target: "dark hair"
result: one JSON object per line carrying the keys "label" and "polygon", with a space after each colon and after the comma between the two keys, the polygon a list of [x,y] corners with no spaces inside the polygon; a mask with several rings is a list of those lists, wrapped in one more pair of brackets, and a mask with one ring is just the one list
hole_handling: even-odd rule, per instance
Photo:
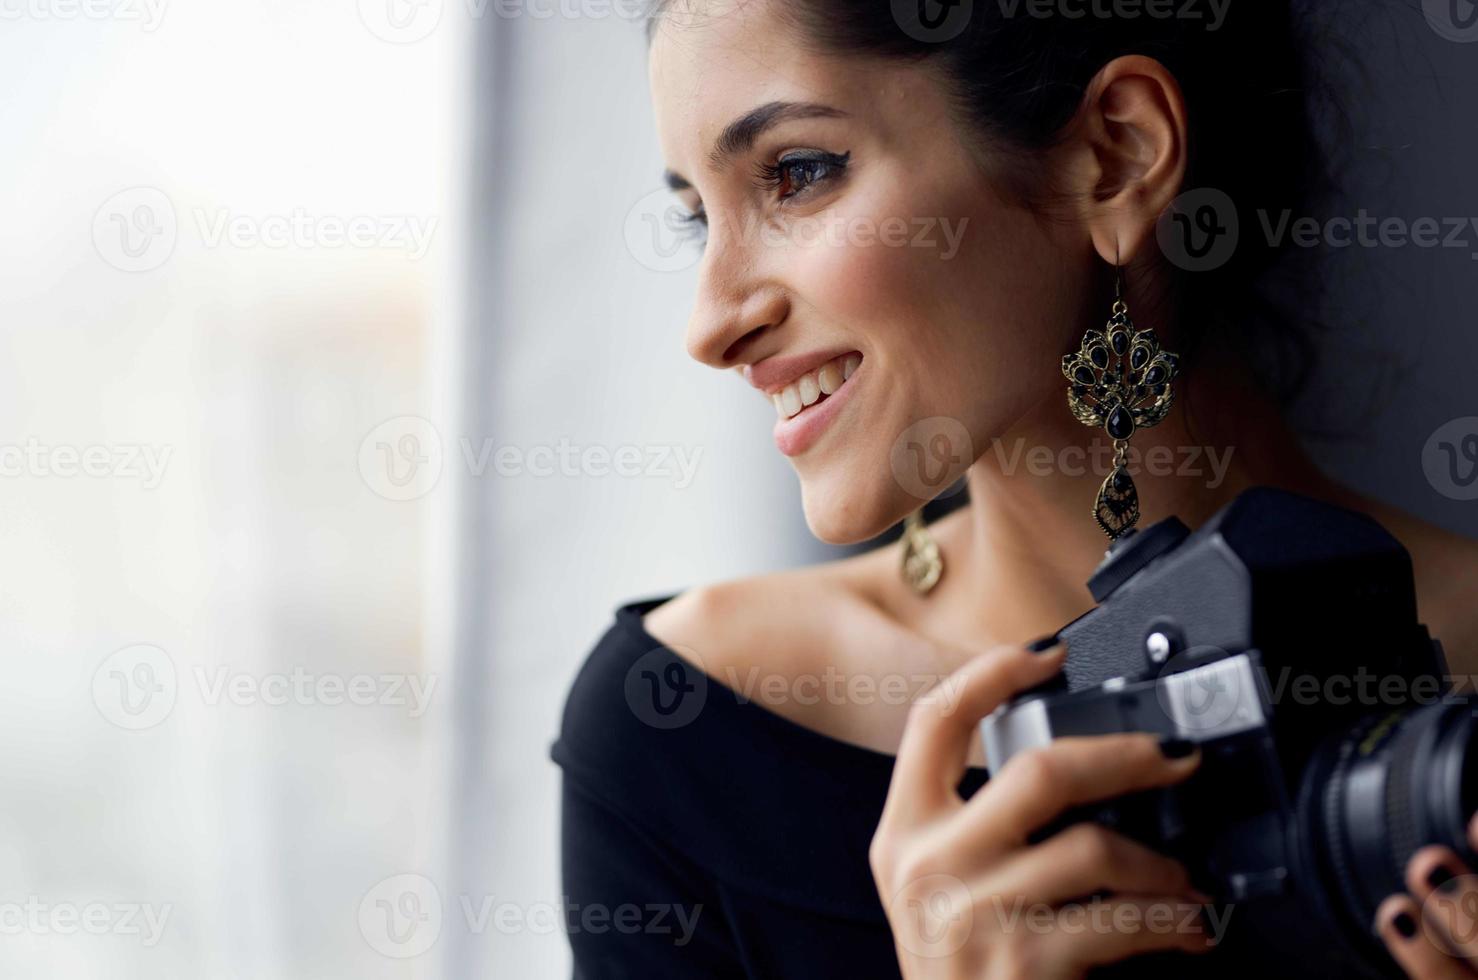
{"label": "dark hair", "polygon": [[[1188,272],[1165,262],[1170,278],[1149,291],[1174,303],[1178,341],[1188,362],[1206,341],[1242,350],[1272,393],[1288,403],[1302,390],[1313,367],[1312,319],[1294,320],[1281,312],[1291,299],[1304,311],[1317,309],[1319,278],[1299,267],[1314,260],[1311,249],[1294,250],[1262,233],[1259,216],[1307,215],[1334,181],[1316,135],[1315,105],[1329,109],[1332,123],[1344,120],[1312,58],[1306,33],[1317,29],[1286,0],[1228,0],[1221,23],[1213,23],[1211,3],[1178,1],[1125,5],[1106,0],[977,0],[963,4],[966,22],[951,36],[934,38],[917,23],[905,25],[895,11],[919,10],[920,0],[775,0],[775,9],[819,50],[935,63],[952,92],[956,117],[981,137],[1003,167],[1008,186],[1033,204],[1049,204],[1053,189],[1042,185],[1033,161],[1064,134],[1091,80],[1104,65],[1123,54],[1143,54],[1161,62],[1181,84],[1188,111],[1188,167],[1184,189],[1215,188],[1232,199],[1242,230],[1231,258],[1209,270]],[[673,0],[657,0],[648,17],[648,37],[672,12]],[[1200,20],[1179,15],[1192,8],[1206,15]]]}

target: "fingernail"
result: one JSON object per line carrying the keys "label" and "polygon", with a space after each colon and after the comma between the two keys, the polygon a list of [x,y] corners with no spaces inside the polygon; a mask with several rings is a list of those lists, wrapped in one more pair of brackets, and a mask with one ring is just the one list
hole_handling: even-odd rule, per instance
{"label": "fingernail", "polygon": [[1397,914],[1392,921],[1397,932],[1404,938],[1412,938],[1416,932],[1416,924],[1411,915],[1404,911]]}
{"label": "fingernail", "polygon": [[1431,889],[1449,892],[1455,887],[1456,879],[1452,872],[1446,867],[1441,864],[1432,869],[1427,878],[1427,884]]}
{"label": "fingernail", "polygon": [[1159,747],[1164,757],[1168,759],[1180,759],[1188,757],[1196,751],[1195,743],[1186,739],[1166,736],[1160,740]]}
{"label": "fingernail", "polygon": [[1046,652],[1060,645],[1061,641],[1056,633],[1042,637],[1027,644],[1026,648],[1029,652],[1038,653]]}

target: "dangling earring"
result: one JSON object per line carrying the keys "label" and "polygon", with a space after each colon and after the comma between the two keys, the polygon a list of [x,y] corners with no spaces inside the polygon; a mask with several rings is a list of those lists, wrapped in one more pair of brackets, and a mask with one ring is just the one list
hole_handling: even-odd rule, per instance
{"label": "dangling earring", "polygon": [[1126,466],[1128,441],[1137,429],[1155,426],[1167,416],[1173,400],[1172,382],[1179,372],[1179,355],[1161,350],[1154,330],[1135,330],[1122,295],[1121,269],[1115,261],[1115,298],[1105,331],[1091,329],[1084,335],[1078,352],[1063,357],[1062,370],[1069,383],[1068,404],[1075,418],[1089,426],[1102,427],[1114,443],[1113,469],[1100,488],[1094,507],[1094,519],[1111,540],[1117,538],[1135,526],[1140,516],[1138,493]]}
{"label": "dangling earring", "polygon": [[944,564],[940,550],[925,526],[921,509],[909,514],[905,519],[902,532],[903,552],[901,567],[903,578],[914,591],[922,595],[929,593],[938,582],[944,569]]}

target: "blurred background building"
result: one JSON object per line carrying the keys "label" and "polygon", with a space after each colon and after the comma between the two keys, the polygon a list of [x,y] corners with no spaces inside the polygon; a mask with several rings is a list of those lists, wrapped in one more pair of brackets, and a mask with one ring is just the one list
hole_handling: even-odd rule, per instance
{"label": "blurred background building", "polygon": [[[827,556],[805,531],[792,475],[769,443],[770,408],[686,358],[682,342],[698,253],[666,224],[639,24],[620,0],[262,0],[238,5],[189,0],[20,0],[0,5],[0,78],[7,93],[0,158],[0,826],[0,974],[17,977],[186,978],[559,977],[569,970],[559,919],[557,771],[546,755],[571,675],[619,602]],[[1356,435],[1315,448],[1346,480],[1455,529],[1478,535],[1478,491],[1443,477],[1438,446],[1478,432],[1471,373],[1478,362],[1478,226],[1460,247],[1345,248],[1330,255],[1341,332],[1328,363],[1358,372],[1396,346],[1412,360]],[[1414,2],[1349,38],[1375,83],[1356,111],[1356,166],[1334,213],[1444,219],[1475,216],[1476,38],[1435,25]]]}

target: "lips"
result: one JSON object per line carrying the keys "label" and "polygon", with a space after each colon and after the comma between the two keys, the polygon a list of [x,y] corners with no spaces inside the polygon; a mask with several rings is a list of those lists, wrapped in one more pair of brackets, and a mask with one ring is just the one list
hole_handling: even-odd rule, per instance
{"label": "lips", "polygon": [[[772,400],[778,399],[777,410],[780,416],[775,423],[773,435],[777,448],[788,457],[798,456],[814,446],[844,409],[857,387],[860,378],[859,371],[865,373],[862,356],[855,351],[826,362],[787,385],[778,392],[771,392]],[[829,393],[822,393],[823,383],[834,389]],[[798,403],[794,414],[787,414],[787,410]],[[808,404],[805,399],[813,394],[814,383],[814,398]]]}

